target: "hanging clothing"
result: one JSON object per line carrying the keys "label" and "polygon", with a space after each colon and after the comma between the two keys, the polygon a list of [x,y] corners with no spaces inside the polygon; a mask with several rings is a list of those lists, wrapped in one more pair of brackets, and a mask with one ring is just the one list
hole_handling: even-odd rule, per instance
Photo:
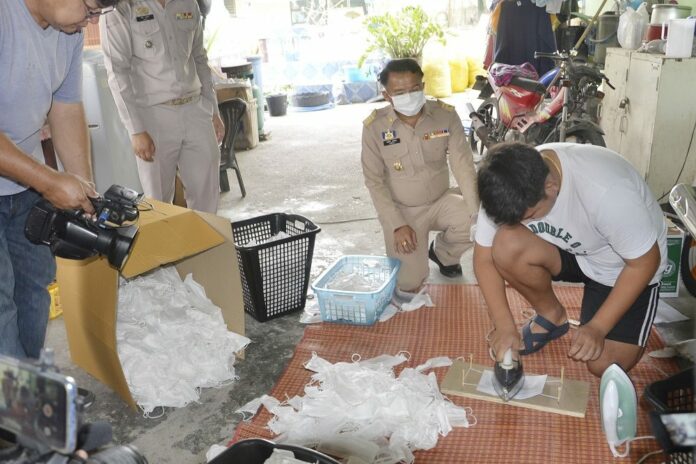
{"label": "hanging clothing", "polygon": [[497,27],[497,34],[495,43],[494,62],[515,65],[519,65],[528,62],[534,65],[540,76],[554,67],[553,61],[548,59],[534,59],[535,51],[551,53],[556,51],[556,43],[549,15],[544,7],[538,7],[530,0],[503,0],[499,6],[499,15]]}

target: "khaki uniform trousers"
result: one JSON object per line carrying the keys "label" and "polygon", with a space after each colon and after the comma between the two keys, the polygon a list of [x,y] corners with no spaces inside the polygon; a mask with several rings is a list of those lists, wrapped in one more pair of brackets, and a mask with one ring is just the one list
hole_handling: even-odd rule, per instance
{"label": "khaki uniform trousers", "polygon": [[143,109],[145,130],[149,133],[155,145],[154,161],[149,162],[136,157],[140,181],[146,196],[165,202],[171,203],[174,197],[177,168],[185,190],[185,199],[189,208],[196,210],[213,213],[217,211],[219,196],[219,174],[220,154],[212,122],[212,115],[205,110],[200,98],[189,103],[180,105],[157,105]]}
{"label": "khaki uniform trousers", "polygon": [[466,203],[461,195],[447,192],[433,204],[416,207],[401,207],[400,210],[408,225],[417,233],[417,249],[410,254],[401,254],[395,251],[393,227],[383,225],[383,229],[387,255],[401,260],[401,266],[397,279],[397,288],[406,291],[415,290],[421,286],[429,276],[428,256],[430,231],[439,231],[436,237],[434,248],[438,259],[445,265],[459,264],[461,257],[473,244],[470,239],[471,217],[476,211],[468,211]]}

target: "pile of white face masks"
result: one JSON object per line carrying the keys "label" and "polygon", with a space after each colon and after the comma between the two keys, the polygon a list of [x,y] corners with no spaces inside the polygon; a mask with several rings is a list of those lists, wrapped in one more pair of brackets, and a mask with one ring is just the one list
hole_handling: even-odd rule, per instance
{"label": "pile of white face masks", "polygon": [[117,325],[117,347],[124,373],[134,400],[139,404],[147,415],[157,406],[181,407],[200,398],[200,388],[220,386],[236,379],[234,366],[235,354],[251,341],[247,338],[228,331],[220,310],[206,297],[204,289],[188,275],[183,283],[174,267],[166,267],[128,281],[122,280],[119,291],[119,301]]}
{"label": "pile of white face masks", "polygon": [[470,409],[456,406],[441,394],[434,373],[424,374],[429,368],[450,366],[453,362],[448,358],[434,358],[415,368],[404,368],[397,378],[392,368],[408,360],[402,353],[395,356],[383,355],[369,360],[332,364],[314,354],[304,367],[314,372],[311,383],[306,386],[304,397],[295,396],[282,403],[266,394],[241,407],[237,412],[253,416],[262,404],[274,415],[267,426],[277,436],[274,440],[278,442],[313,447],[327,454],[339,457],[352,457],[354,462],[389,464],[405,461],[410,464],[414,459],[413,450],[434,448],[439,436],[445,436],[455,427],[467,427],[471,425],[467,416],[472,414]]}
{"label": "pile of white face masks", "polygon": [[326,289],[344,291],[373,292],[379,289],[385,283],[385,277],[380,273],[366,273],[353,272],[342,269],[333,276],[326,284]]}

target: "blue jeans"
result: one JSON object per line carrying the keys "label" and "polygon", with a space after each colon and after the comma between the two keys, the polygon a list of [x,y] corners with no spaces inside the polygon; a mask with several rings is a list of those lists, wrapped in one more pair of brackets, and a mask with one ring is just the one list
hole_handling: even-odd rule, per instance
{"label": "blue jeans", "polygon": [[56,267],[54,258],[48,246],[34,245],[26,239],[24,232],[25,223],[29,212],[40,195],[30,189],[20,193],[12,195],[0,196],[0,354],[23,358],[38,358],[45,338],[50,302],[50,296],[47,290],[48,285],[54,280]]}

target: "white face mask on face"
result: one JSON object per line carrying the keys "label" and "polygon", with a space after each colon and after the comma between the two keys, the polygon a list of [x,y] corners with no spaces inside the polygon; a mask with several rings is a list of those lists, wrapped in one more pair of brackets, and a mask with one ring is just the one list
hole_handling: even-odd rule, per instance
{"label": "white face mask on face", "polygon": [[399,95],[391,96],[393,106],[396,111],[406,116],[414,116],[421,110],[425,103],[426,99],[423,91],[421,90]]}

